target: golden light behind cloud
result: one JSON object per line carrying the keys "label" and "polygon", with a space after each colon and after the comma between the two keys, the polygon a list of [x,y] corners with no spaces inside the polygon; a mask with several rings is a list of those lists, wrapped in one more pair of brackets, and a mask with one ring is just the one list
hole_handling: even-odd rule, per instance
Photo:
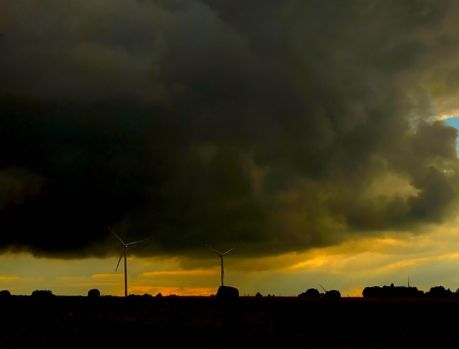
{"label": "golden light behind cloud", "polygon": [[[282,295],[296,295],[310,287],[319,288],[319,284],[329,289],[339,289],[343,295],[360,296],[364,286],[391,284],[406,284],[409,277],[413,286],[426,290],[435,285],[441,284],[454,290],[459,287],[459,237],[455,229],[458,218],[451,224],[429,226],[429,232],[415,234],[395,232],[388,232],[382,236],[357,239],[333,247],[317,248],[299,253],[288,253],[270,257],[246,258],[234,254],[225,260],[227,282],[239,288],[242,295],[253,295],[258,292]],[[123,273],[112,273],[116,258],[71,260],[37,258],[27,254],[7,254],[0,257],[0,287],[16,294],[29,294],[36,289],[51,289],[56,294],[78,294],[85,295],[90,288],[99,288],[103,294],[123,295]],[[210,295],[215,293],[219,283],[218,261],[214,259],[193,259],[192,263],[186,258],[147,258],[131,257],[129,263],[129,292],[136,294]],[[191,267],[199,264],[206,266],[201,268]]]}

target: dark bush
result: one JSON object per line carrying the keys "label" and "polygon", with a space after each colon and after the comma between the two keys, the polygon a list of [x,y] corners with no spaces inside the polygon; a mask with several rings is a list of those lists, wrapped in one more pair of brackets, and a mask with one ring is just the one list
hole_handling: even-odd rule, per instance
{"label": "dark bush", "polygon": [[11,294],[9,290],[1,290],[0,293],[0,299],[8,298],[11,297]]}
{"label": "dark bush", "polygon": [[49,290],[36,290],[32,292],[32,297],[41,298],[45,299],[54,297],[53,292]]}
{"label": "dark bush", "polygon": [[366,287],[364,288],[362,293],[363,297],[381,297],[382,295],[381,287],[377,286],[372,286],[374,287]]}
{"label": "dark bush", "polygon": [[90,289],[87,296],[90,298],[99,298],[100,296],[100,291],[97,289]]}
{"label": "dark bush", "polygon": [[261,293],[259,292],[257,292],[255,296],[255,298],[262,298],[263,297]]}

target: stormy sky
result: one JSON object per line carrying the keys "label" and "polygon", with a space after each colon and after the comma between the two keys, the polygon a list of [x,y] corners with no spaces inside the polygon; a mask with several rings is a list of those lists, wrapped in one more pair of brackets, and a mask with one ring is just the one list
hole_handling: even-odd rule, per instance
{"label": "stormy sky", "polygon": [[184,0],[4,0],[0,1],[0,250],[31,253],[38,256],[71,257],[108,256],[119,252],[107,228],[108,224],[128,239],[149,238],[149,243],[132,252],[142,255],[191,256],[201,253],[204,244],[240,248],[241,254],[260,257],[330,246],[391,231],[422,235],[429,224],[442,224],[456,214],[458,206],[459,164],[456,154],[456,130],[440,121],[459,109],[454,103],[459,91],[459,7],[449,0],[288,0],[284,1]]}

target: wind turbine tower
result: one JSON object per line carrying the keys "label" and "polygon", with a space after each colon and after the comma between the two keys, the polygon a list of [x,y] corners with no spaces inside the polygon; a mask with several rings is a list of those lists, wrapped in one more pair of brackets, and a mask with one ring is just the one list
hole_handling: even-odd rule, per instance
{"label": "wind turbine tower", "polygon": [[127,243],[123,241],[119,235],[114,232],[114,230],[109,227],[109,229],[113,235],[117,238],[122,246],[122,250],[116,267],[114,272],[117,272],[119,266],[122,258],[124,258],[124,289],[125,297],[129,296],[128,295],[128,289],[127,268],[127,251],[128,247],[144,242],[145,240],[134,241],[132,242]]}
{"label": "wind turbine tower", "polygon": [[220,258],[221,270],[221,286],[224,286],[224,256],[231,252],[235,248],[232,248],[224,252],[222,252],[210,246],[208,246],[210,250],[211,250],[217,254]]}

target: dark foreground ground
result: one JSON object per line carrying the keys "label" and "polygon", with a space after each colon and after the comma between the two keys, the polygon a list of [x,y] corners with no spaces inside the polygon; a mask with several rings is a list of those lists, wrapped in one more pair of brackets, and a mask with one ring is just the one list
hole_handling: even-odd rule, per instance
{"label": "dark foreground ground", "polygon": [[102,297],[98,299],[89,299],[85,297],[54,297],[50,299],[35,299],[31,297],[14,296],[8,299],[0,299],[0,348],[88,348],[94,346],[98,348],[262,348],[274,347],[295,348],[430,348],[457,347],[459,340],[459,300],[378,300],[351,298],[334,301],[323,299],[312,300],[293,298],[242,298],[234,304],[220,304],[213,298],[188,298],[178,297],[148,298],[140,297],[132,298]]}

